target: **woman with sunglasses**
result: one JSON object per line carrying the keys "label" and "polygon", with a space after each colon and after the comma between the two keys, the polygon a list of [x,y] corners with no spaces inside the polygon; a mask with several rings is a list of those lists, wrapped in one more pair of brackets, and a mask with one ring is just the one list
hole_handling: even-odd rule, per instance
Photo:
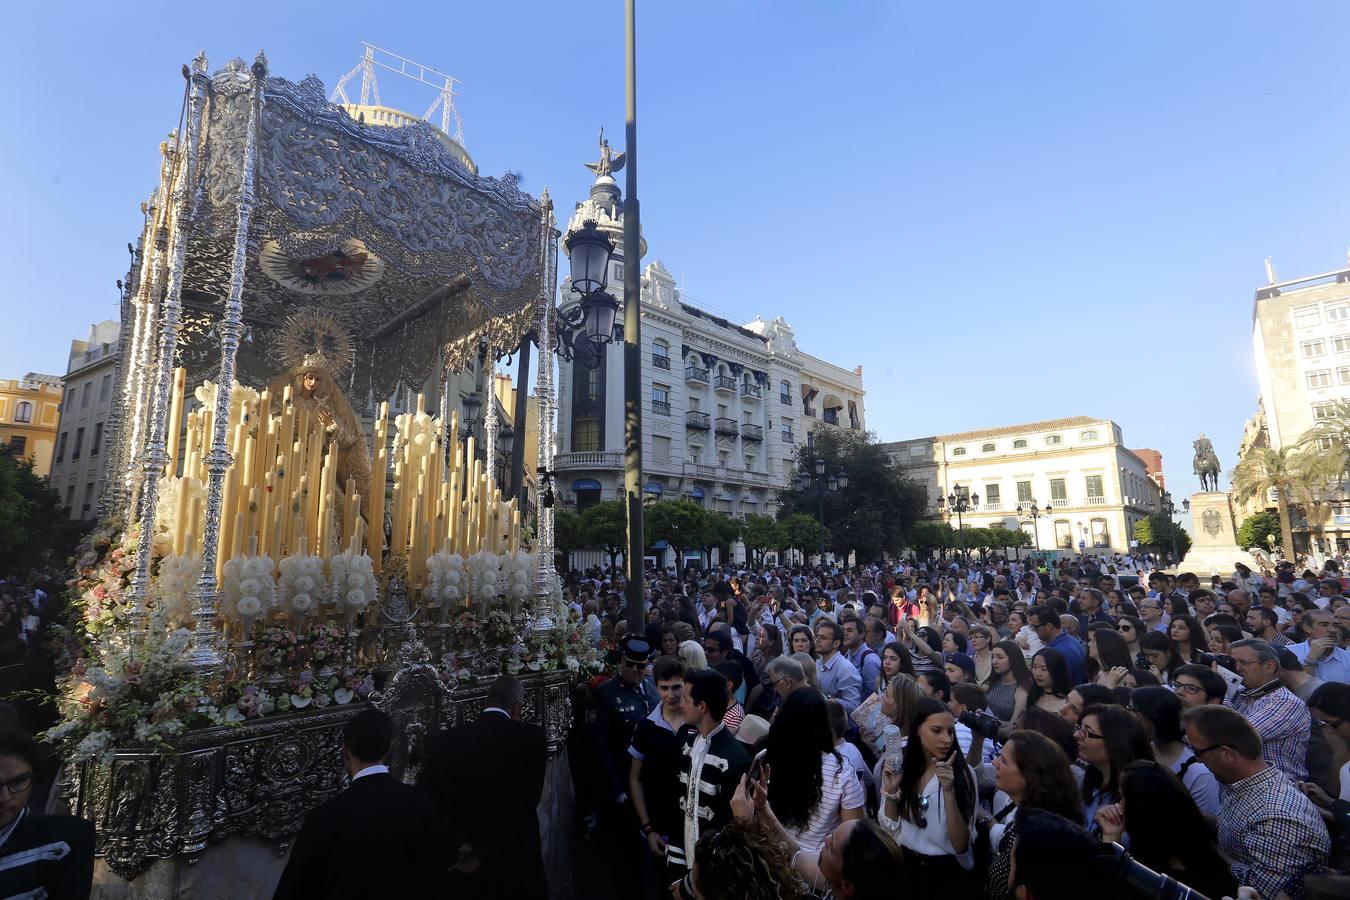
{"label": "woman with sunglasses", "polygon": [[1139,718],[1119,706],[1095,704],[1085,708],[1075,731],[1079,757],[1088,765],[1081,789],[1089,832],[1100,832],[1100,824],[1094,819],[1099,808],[1119,802],[1119,779],[1126,766],[1137,760],[1155,760],[1147,730]]}
{"label": "woman with sunglasses", "polygon": [[1140,619],[1132,616],[1124,615],[1119,617],[1117,625],[1117,632],[1125,641],[1130,658],[1132,659],[1140,652],[1139,639],[1147,630]]}
{"label": "woman with sunglasses", "polygon": [[1165,766],[1149,760],[1138,760],[1125,765],[1119,777],[1119,802],[1097,809],[1094,822],[1104,842],[1120,842],[1128,835],[1130,853],[1139,862],[1157,872],[1168,875],[1205,896],[1215,898],[1236,895],[1238,885],[1224,857],[1216,850],[1216,829],[1203,814],[1177,775]]}
{"label": "woman with sunglasses", "polygon": [[881,825],[894,834],[899,844],[906,850],[913,875],[906,896],[930,900],[943,900],[970,896],[974,861],[972,852],[973,824],[977,803],[975,779],[957,744],[954,717],[943,703],[926,697],[918,706],[913,735],[906,745],[898,772],[890,759],[883,762],[883,803],[878,818]]}

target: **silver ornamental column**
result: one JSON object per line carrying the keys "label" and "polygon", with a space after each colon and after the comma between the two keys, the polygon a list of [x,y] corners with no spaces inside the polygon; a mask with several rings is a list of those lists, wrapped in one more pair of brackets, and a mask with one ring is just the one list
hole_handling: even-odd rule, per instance
{"label": "silver ornamental column", "polygon": [[203,571],[190,595],[195,627],[189,652],[191,664],[200,671],[218,669],[224,662],[219,633],[215,626],[217,598],[216,567],[220,535],[220,523],[224,475],[232,460],[227,441],[236,355],[242,332],[242,296],[250,220],[255,200],[254,193],[257,144],[267,72],[266,56],[260,51],[252,67],[252,99],[245,138],[241,186],[237,203],[237,221],[229,290],[220,327],[221,353],[215,401],[215,412],[210,450],[204,459],[208,474],[205,524],[202,546]]}
{"label": "silver ornamental column", "polygon": [[490,339],[485,340],[480,381],[483,385],[483,401],[485,405],[484,420],[484,470],[492,481],[496,483],[496,442],[499,429],[499,422],[497,412],[494,352]]}
{"label": "silver ornamental column", "polygon": [[126,487],[129,519],[139,515],[141,507],[136,504],[141,494],[143,467],[140,463],[144,452],[149,411],[148,395],[153,387],[148,375],[152,370],[152,350],[156,342],[159,312],[158,271],[162,264],[163,250],[168,240],[160,227],[161,206],[168,201],[164,194],[169,182],[164,176],[162,164],[160,189],[151,196],[146,205],[146,227],[142,237],[139,289],[140,301],[138,315],[139,329],[133,339],[133,358],[135,366],[130,389],[130,409],[131,413],[126,448]]}
{"label": "silver ornamental column", "polygon": [[537,321],[537,334],[540,359],[536,376],[536,393],[538,421],[537,466],[541,476],[536,487],[536,542],[537,564],[534,611],[532,630],[545,631],[555,628],[554,589],[554,554],[553,509],[544,507],[542,492],[543,472],[552,472],[552,370],[554,361],[551,330],[556,282],[556,231],[551,200],[546,189],[541,196],[540,272],[541,288]]}
{"label": "silver ornamental column", "polygon": [[[163,319],[159,327],[153,399],[146,414],[148,425],[146,450],[141,458],[142,468],[140,502],[141,535],[137,551],[137,563],[131,591],[133,650],[145,636],[146,602],[153,545],[158,484],[166,463],[165,438],[174,351],[177,339],[187,232],[191,225],[198,145],[207,61],[200,53],[185,74],[189,80],[187,132],[174,156],[173,203],[173,250],[169,260],[168,287],[164,302]],[[155,255],[162,258],[167,249],[167,235],[162,227],[157,229]],[[143,334],[143,359],[147,354],[151,341]],[[133,440],[129,461],[135,461],[137,448]],[[145,324],[153,323],[153,315],[146,315]]]}

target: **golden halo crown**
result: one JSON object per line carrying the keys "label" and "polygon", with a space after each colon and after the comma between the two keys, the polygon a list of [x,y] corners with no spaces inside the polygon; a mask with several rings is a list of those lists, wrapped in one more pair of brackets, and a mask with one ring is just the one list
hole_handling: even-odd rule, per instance
{"label": "golden halo crown", "polygon": [[306,309],[288,316],[276,338],[276,349],[281,360],[286,367],[324,368],[337,380],[350,371],[353,363],[355,345],[349,330],[329,312],[316,309]]}

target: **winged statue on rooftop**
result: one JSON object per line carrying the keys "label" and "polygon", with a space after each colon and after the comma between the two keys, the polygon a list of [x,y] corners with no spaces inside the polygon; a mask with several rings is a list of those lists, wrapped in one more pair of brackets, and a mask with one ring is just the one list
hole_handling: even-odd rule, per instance
{"label": "winged statue on rooftop", "polygon": [[601,157],[599,161],[592,163],[585,163],[586,167],[596,173],[597,177],[609,176],[623,169],[627,153],[614,153],[604,135],[604,130],[602,126],[599,136],[599,145]]}

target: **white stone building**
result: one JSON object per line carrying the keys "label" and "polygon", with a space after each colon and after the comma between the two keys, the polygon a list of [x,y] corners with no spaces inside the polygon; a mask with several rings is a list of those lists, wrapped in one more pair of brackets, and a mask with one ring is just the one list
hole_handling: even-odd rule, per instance
{"label": "white stone building", "polygon": [[[793,449],[815,427],[865,428],[861,367],[849,371],[801,351],[791,327],[782,317],[738,325],[685,301],[670,271],[658,260],[643,269],[641,355],[644,491],[658,499],[687,497],[711,509],[738,516],[776,513],[778,492],[794,476]],[[607,345],[595,367],[578,360],[559,362],[557,485],[563,505],[576,509],[623,496],[623,346],[621,340]],[[569,230],[591,219],[616,242],[608,285],[617,298],[623,293],[622,216],[618,185],[608,176],[597,177],[589,199],[577,205]],[[575,306],[580,299],[563,280],[562,310]],[[621,330],[622,302],[615,330]]]}
{"label": "white stone building", "polygon": [[[1084,550],[1100,552],[1127,552],[1135,524],[1160,508],[1160,491],[1144,460],[1125,447],[1120,427],[1110,420],[1081,416],[887,443],[891,461],[926,489],[932,515],[965,527],[1022,529],[1033,538],[1033,547],[1044,550]],[[980,500],[959,516],[947,512],[945,498],[963,489]],[[1035,520],[1017,511],[1033,505],[1049,512]]]}
{"label": "white stone building", "polygon": [[97,516],[99,498],[103,488],[104,455],[111,435],[106,433],[116,393],[116,375],[120,348],[119,339],[120,323],[114,320],[107,320],[91,326],[87,340],[72,340],[66,373],[62,380],[64,391],[50,482],[65,503],[71,519],[89,519]]}

